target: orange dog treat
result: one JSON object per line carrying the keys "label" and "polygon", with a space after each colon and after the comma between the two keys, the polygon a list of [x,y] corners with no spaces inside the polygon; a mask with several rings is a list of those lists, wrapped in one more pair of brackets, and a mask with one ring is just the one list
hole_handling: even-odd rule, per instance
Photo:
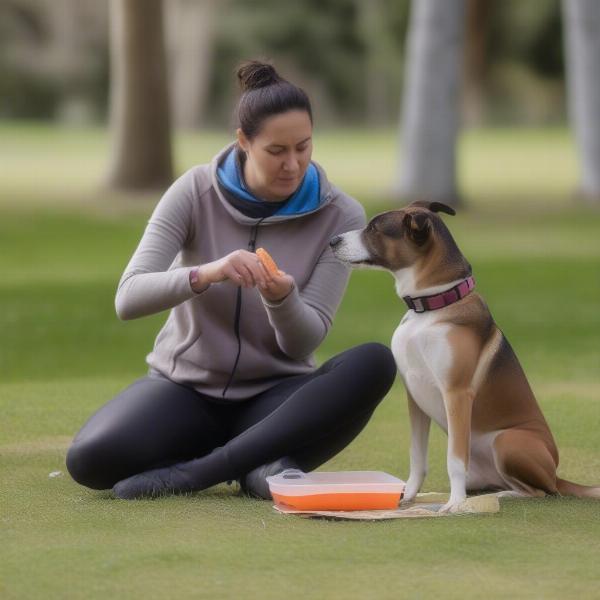
{"label": "orange dog treat", "polygon": [[261,247],[256,250],[256,254],[269,273],[273,275],[281,275],[282,272],[278,269],[277,265],[273,259],[270,255],[265,249]]}

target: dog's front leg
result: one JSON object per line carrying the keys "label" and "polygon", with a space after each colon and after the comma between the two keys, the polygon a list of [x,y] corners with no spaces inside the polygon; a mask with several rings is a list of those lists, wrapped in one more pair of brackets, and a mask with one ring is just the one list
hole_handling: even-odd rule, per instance
{"label": "dog's front leg", "polygon": [[410,466],[410,472],[403,499],[407,502],[413,501],[420,490],[427,473],[428,467],[428,462],[427,458],[428,450],[428,442],[431,419],[416,403],[407,388],[407,394],[411,431]]}
{"label": "dog's front leg", "polygon": [[466,498],[466,482],[470,451],[470,436],[472,407],[474,394],[470,389],[446,390],[443,395],[447,419],[448,429],[447,469],[449,475],[451,492],[449,502],[440,510],[444,512],[453,512]]}

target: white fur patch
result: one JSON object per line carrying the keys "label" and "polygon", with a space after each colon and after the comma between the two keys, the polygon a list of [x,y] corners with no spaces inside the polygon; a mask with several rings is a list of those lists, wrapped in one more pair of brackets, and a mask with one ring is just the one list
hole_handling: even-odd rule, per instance
{"label": "white fur patch", "polygon": [[334,255],[340,260],[342,261],[351,263],[370,259],[370,255],[362,240],[362,230],[353,230],[341,235],[342,240],[333,250]]}
{"label": "white fur patch", "polygon": [[485,433],[471,432],[470,454],[470,458],[466,485],[468,490],[479,490],[488,488],[495,489],[510,487],[498,471],[495,462],[495,458],[493,446],[495,439],[501,430],[494,431]]}
{"label": "white fur patch", "polygon": [[458,507],[458,505],[466,499],[466,469],[462,460],[448,453],[447,460],[447,467],[450,480],[450,486],[451,490],[450,494],[450,498],[448,502],[440,511],[444,512],[448,511],[451,512]]}
{"label": "white fur patch", "polygon": [[449,325],[436,323],[438,316],[433,312],[419,314],[409,311],[392,337],[391,348],[401,375],[416,404],[440,426],[447,432],[447,421],[442,392],[446,387],[447,376],[452,365],[452,353],[447,337]]}
{"label": "white fur patch", "polygon": [[369,264],[364,264],[360,261],[368,261],[372,260],[372,256],[367,248],[364,244],[362,236],[363,230],[354,230],[340,235],[342,241],[333,248],[333,254],[339,260],[350,264],[354,269],[368,269],[383,270],[389,272],[389,270],[377,265]]}
{"label": "white fur patch", "polygon": [[393,273],[395,281],[395,286],[396,292],[400,298],[409,295],[413,295],[416,286],[415,282],[414,269],[411,267],[400,269]]}

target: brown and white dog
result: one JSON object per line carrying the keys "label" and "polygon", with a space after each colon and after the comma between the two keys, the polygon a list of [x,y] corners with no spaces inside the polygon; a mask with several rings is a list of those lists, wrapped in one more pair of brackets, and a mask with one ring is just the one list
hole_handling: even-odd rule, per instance
{"label": "brown and white dog", "polygon": [[393,273],[397,294],[410,306],[392,338],[392,350],[407,391],[411,429],[410,471],[404,498],[407,502],[415,498],[427,473],[427,448],[431,418],[448,434],[447,466],[451,489],[450,500],[441,510],[453,512],[466,497],[466,491],[505,490],[516,495],[535,496],[554,494],[600,498],[600,488],[579,485],[557,478],[558,453],[553,437],[513,349],[495,323],[483,298],[472,290],[474,284],[470,266],[437,212],[455,214],[453,209],[441,203],[416,202],[403,209],[386,212],[373,217],[364,230],[350,231],[332,239],[330,243],[336,258],[355,267],[382,269]]}

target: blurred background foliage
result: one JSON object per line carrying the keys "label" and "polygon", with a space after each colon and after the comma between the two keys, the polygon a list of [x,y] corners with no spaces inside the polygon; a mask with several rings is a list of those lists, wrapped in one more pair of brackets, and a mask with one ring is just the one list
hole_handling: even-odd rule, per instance
{"label": "blurred background foliage", "polygon": [[[276,66],[287,76],[307,89],[313,100],[320,125],[357,124],[382,125],[396,123],[403,83],[404,48],[410,8],[409,0],[305,0],[301,2],[283,2],[275,0],[197,0],[196,5],[210,4],[209,32],[199,27],[190,35],[210,36],[212,48],[207,58],[210,62],[202,114],[197,116],[197,125],[213,128],[231,127],[231,115],[236,96],[233,72],[237,62],[248,57],[276,58]],[[104,122],[107,116],[109,69],[109,3],[96,0],[0,0],[0,119],[57,119],[64,122]],[[467,66],[467,76],[478,89],[479,106],[462,112],[466,124],[557,123],[565,121],[565,103],[561,7],[559,0],[488,0],[471,4],[468,10],[474,13],[474,26],[467,29]],[[178,46],[187,43],[180,31],[167,26],[167,44],[172,74],[176,69]],[[185,3],[180,0],[164,0],[166,22],[174,21]]]}

